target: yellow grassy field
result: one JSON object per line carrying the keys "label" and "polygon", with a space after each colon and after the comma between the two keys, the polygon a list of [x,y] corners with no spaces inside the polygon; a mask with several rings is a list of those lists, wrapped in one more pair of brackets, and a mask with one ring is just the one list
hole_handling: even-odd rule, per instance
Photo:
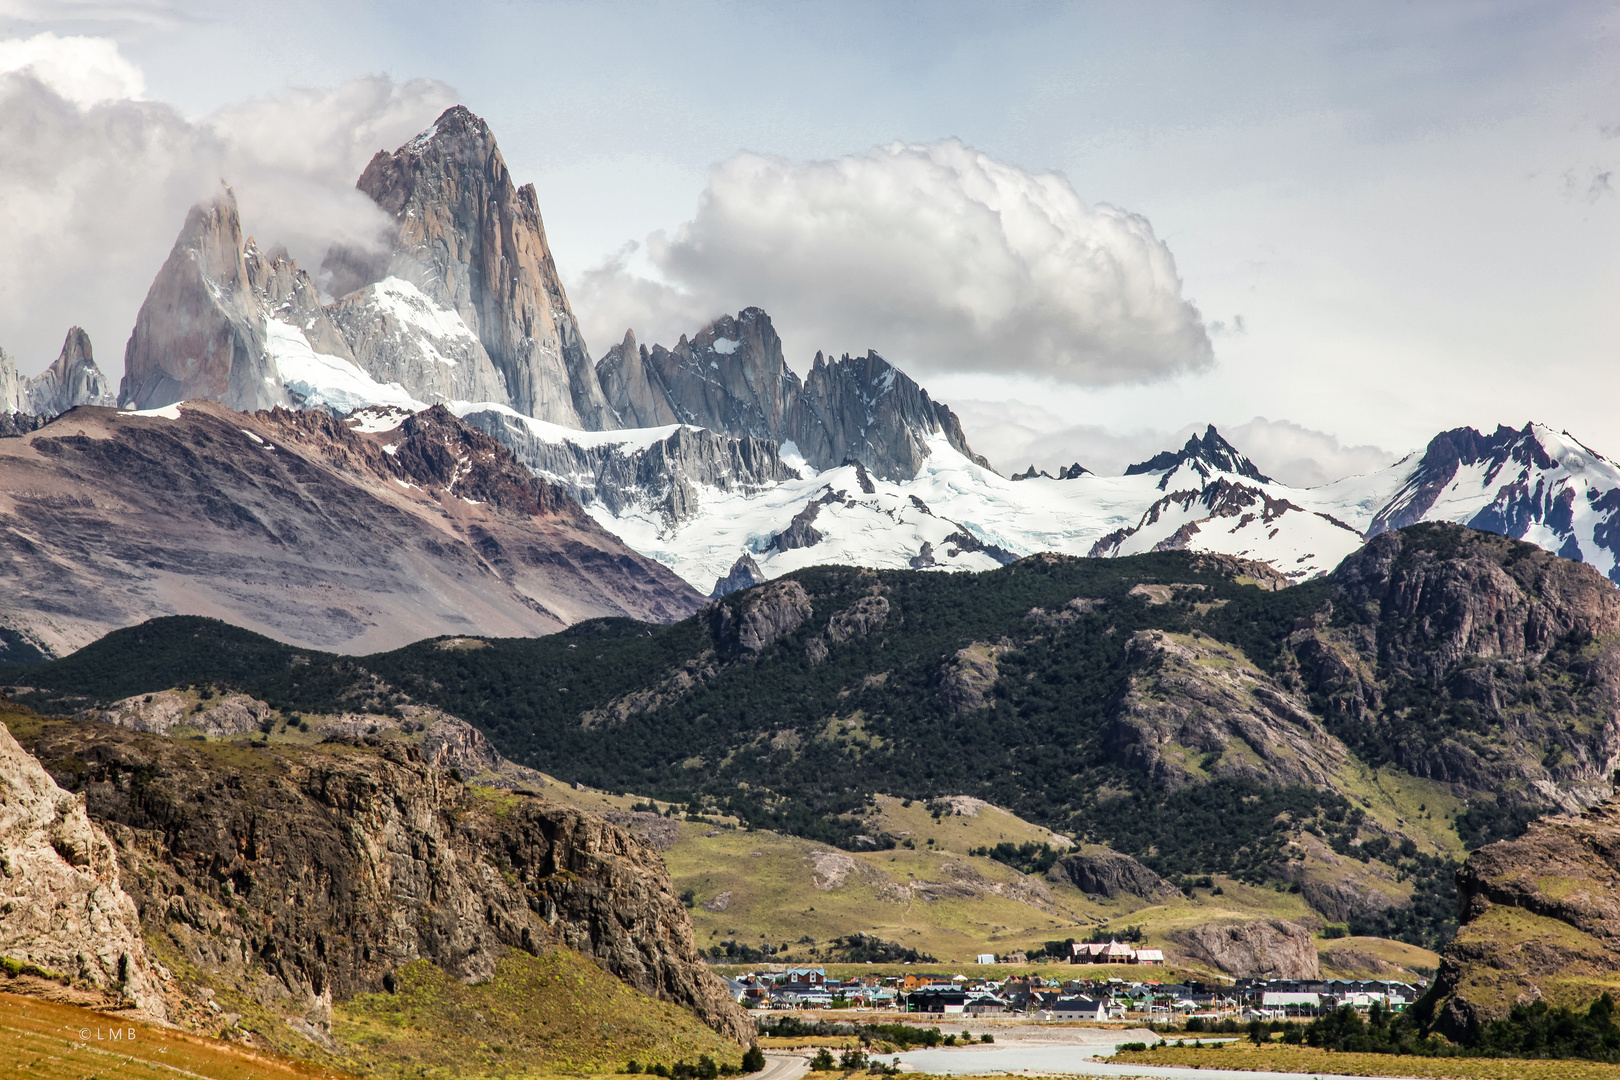
{"label": "yellow grassy field", "polygon": [[1314,1048],[1277,1045],[1258,1047],[1245,1043],[1235,1043],[1212,1049],[1166,1047],[1118,1054],[1110,1060],[1120,1064],[1348,1075],[1371,1077],[1405,1077],[1423,1080],[1617,1080],[1620,1076],[1620,1066],[1578,1061],[1468,1058],[1442,1058],[1330,1052]]}
{"label": "yellow grassy field", "polygon": [[33,1080],[170,1080],[189,1075],[213,1080],[342,1080],[353,1075],[122,1017],[0,992],[0,1074]]}

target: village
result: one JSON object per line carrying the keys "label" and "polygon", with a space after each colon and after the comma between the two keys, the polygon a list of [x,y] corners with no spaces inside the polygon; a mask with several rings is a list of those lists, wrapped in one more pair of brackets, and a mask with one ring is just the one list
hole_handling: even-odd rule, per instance
{"label": "village", "polygon": [[[1368,1011],[1375,1003],[1392,1012],[1402,1011],[1418,999],[1422,988],[1394,980],[1286,979],[1247,979],[1215,983],[1187,979],[1177,982],[1114,975],[1119,965],[1164,967],[1163,951],[1110,943],[1074,943],[1070,962],[1074,965],[1108,965],[1097,977],[1024,974],[999,978],[948,971],[830,976],[824,967],[790,967],[746,973],[726,979],[738,1002],[749,1009],[887,1011],[903,1014],[1103,1023],[1164,1023],[1199,1030],[1226,1021],[1278,1020],[1321,1015],[1347,1006]],[[997,962],[997,956],[979,956],[979,968]],[[999,960],[1015,964],[1023,958],[1012,955]]]}

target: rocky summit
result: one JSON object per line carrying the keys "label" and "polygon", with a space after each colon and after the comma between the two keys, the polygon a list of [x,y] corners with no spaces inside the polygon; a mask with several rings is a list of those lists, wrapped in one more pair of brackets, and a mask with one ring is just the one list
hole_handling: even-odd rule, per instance
{"label": "rocky summit", "polygon": [[57,358],[43,373],[30,379],[20,375],[14,358],[0,349],[0,417],[12,414],[52,417],[80,405],[111,406],[117,400],[107,378],[95,362],[89,337],[80,327],[71,327]]}

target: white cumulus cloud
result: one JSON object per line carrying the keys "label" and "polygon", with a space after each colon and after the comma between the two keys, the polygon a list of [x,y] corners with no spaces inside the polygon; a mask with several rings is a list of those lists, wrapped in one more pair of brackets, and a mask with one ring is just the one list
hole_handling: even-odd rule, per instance
{"label": "white cumulus cloud", "polygon": [[892,143],[859,155],[805,163],[744,152],[714,167],[694,217],[673,232],[649,236],[644,254],[652,273],[635,274],[625,253],[581,277],[573,292],[591,342],[613,342],[630,326],[644,340],[669,341],[719,313],[757,304],[771,313],[792,351],[859,352],[871,347],[913,371],[1011,371],[1036,373],[1083,386],[1147,382],[1213,365],[1211,342],[1196,307],[1183,296],[1174,258],[1145,217],[1107,205],[1086,205],[1062,175],[1028,173],[951,139],[929,144]]}
{"label": "white cumulus cloud", "polygon": [[0,40],[0,74],[25,70],[65,100],[80,106],[89,106],[103,101],[141,98],[145,92],[145,77],[138,68],[120,55],[115,42],[109,39],[80,36],[60,37],[53,33],[43,32],[32,37]]}
{"label": "white cumulus cloud", "polygon": [[[265,247],[283,246],[312,274],[333,242],[364,247],[375,243],[384,224],[381,212],[352,186],[374,151],[395,148],[455,100],[445,84],[423,79],[399,84],[379,75],[353,80],[335,88],[293,91],[228,107],[196,120],[163,103],[138,100],[143,81],[108,39],[62,38],[39,45],[40,37],[0,42],[0,58],[33,57],[0,76],[0,248],[0,344],[30,373],[53,361],[69,325],[81,325],[90,333],[98,361],[114,380],[120,376],[123,347],[150,283],[170,250],[190,205],[217,192],[222,180],[236,190],[245,229]],[[104,74],[75,83],[51,67],[64,55],[92,59]]]}

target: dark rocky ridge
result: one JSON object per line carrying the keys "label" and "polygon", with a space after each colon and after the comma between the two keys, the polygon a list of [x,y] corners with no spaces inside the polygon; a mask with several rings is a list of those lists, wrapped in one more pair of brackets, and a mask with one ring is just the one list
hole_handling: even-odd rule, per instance
{"label": "dark rocky ridge", "polygon": [[1620,753],[1620,593],[1591,566],[1564,560],[1530,544],[1453,525],[1425,524],[1379,535],[1334,572],[1331,605],[1291,636],[1290,647],[1327,727],[1368,760],[1388,760],[1421,777],[1493,794],[1504,807],[1583,809],[1610,796]]}
{"label": "dark rocky ridge", "polygon": [[615,515],[633,507],[656,511],[667,527],[684,523],[698,510],[698,483],[724,491],[749,493],[764,490],[777,481],[798,478],[798,473],[782,462],[775,442],[749,437],[729,438],[710,431],[681,427],[644,447],[632,448],[602,440],[587,444],[580,442],[552,442],[538,437],[523,421],[498,410],[474,410],[461,419],[500,440],[527,468],[561,486],[584,507],[600,501]]}
{"label": "dark rocky ridge", "polygon": [[1193,434],[1180,451],[1164,451],[1146,461],[1131,465],[1125,470],[1125,475],[1159,472],[1168,473],[1184,463],[1207,479],[1213,471],[1223,471],[1237,474],[1264,483],[1272,482],[1249,460],[1219,434],[1213,425],[1209,425],[1202,439]]}
{"label": "dark rocky ridge", "polygon": [[745,1016],[696,955],[690,924],[656,851],[599,818],[528,795],[491,796],[423,763],[415,748],[385,740],[379,746],[195,744],[95,723],[46,722],[29,748],[61,782],[84,795],[91,818],[115,838],[126,888],[137,902],[144,931],[202,974],[250,992],[319,1042],[327,1038],[332,1002],[390,989],[394,970],[424,958],[463,980],[488,978],[506,948],[537,952],[559,944],[585,954],[638,990],[692,1008],[714,1028],[739,1041],[752,1034]]}

